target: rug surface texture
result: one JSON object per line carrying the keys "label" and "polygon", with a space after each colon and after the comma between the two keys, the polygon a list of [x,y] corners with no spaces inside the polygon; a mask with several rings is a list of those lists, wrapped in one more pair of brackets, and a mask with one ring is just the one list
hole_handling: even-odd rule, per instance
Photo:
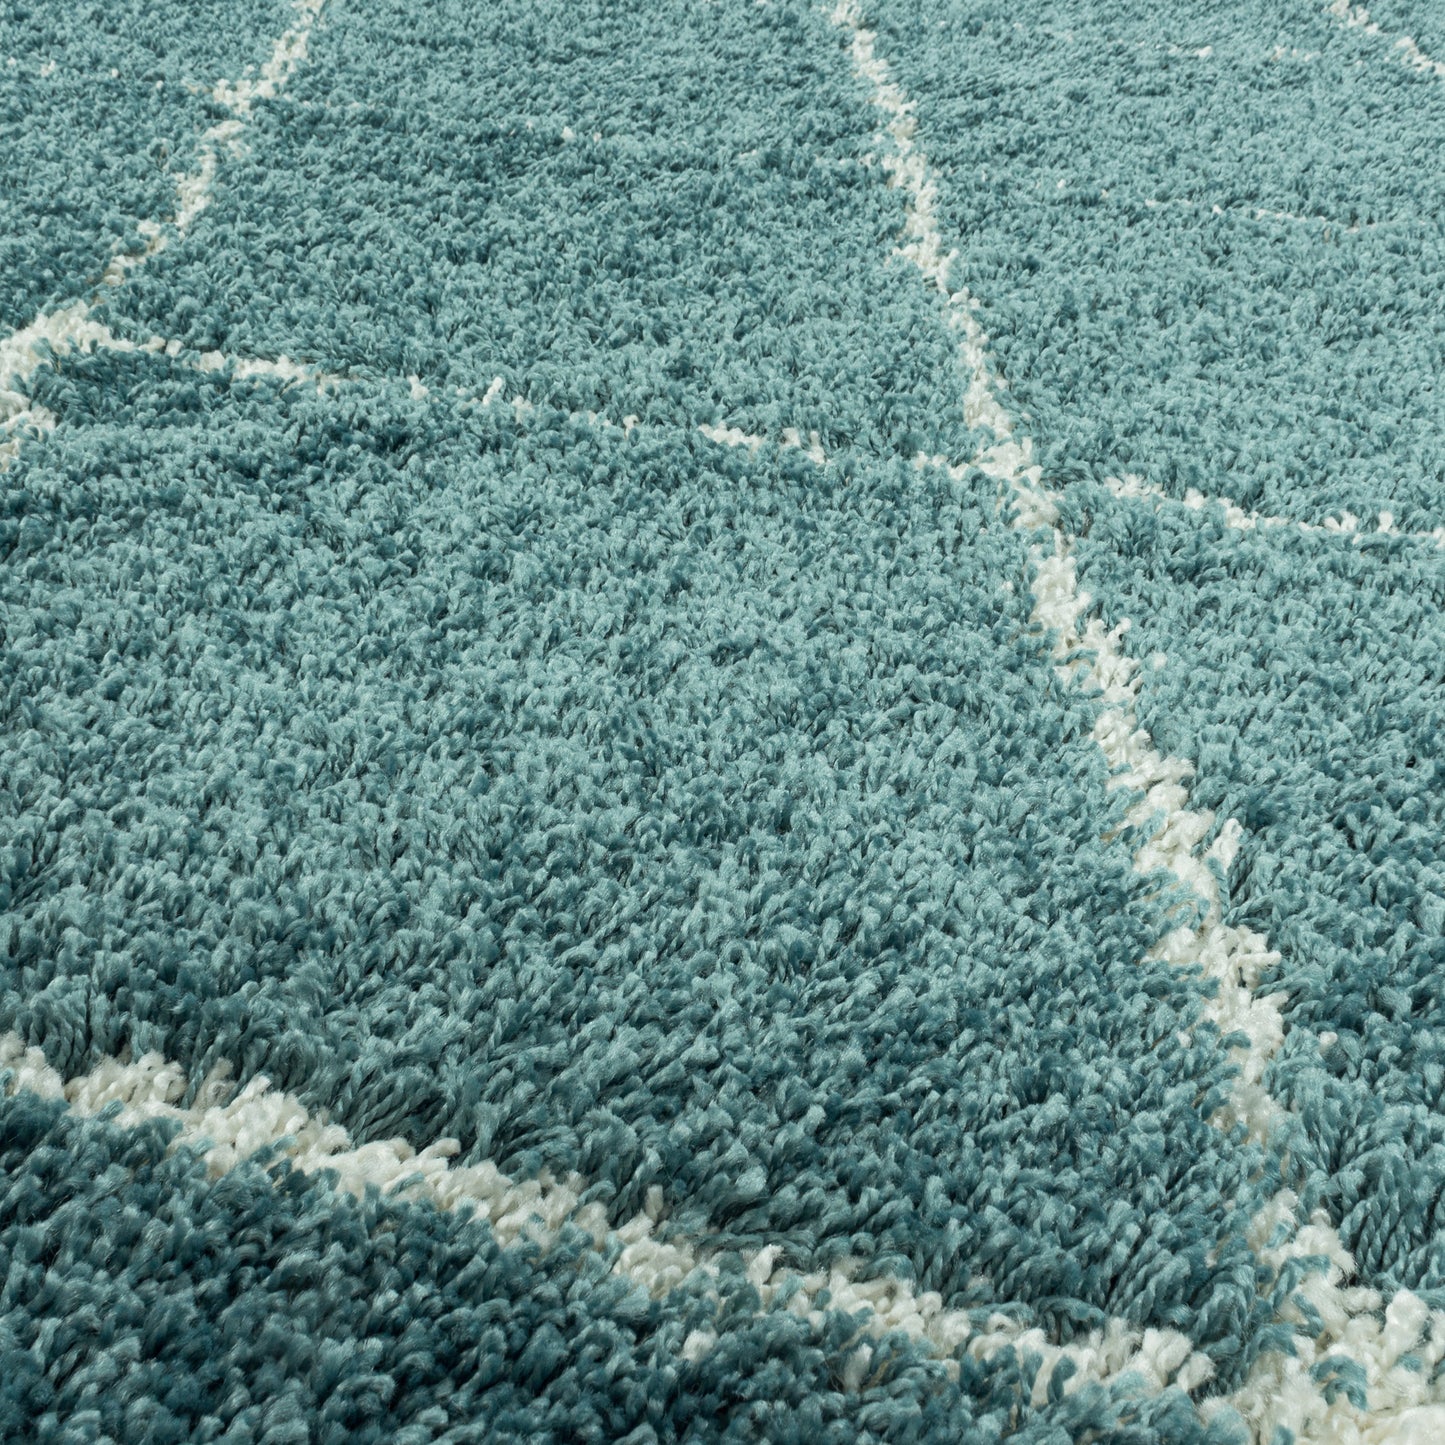
{"label": "rug surface texture", "polygon": [[0,0],[0,1440],[53,1442],[1018,1442],[1022,1445],[1428,1445],[1445,1439],[1445,22],[1435,1],[1045,0],[565,0]]}

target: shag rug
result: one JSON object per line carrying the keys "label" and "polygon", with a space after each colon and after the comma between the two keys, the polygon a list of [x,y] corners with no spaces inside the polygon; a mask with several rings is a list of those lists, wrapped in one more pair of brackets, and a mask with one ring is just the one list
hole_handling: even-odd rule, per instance
{"label": "shag rug", "polygon": [[1218,1445],[1445,1441],[1445,17],[1434,2],[973,0],[428,0],[2,0],[0,14],[0,1439],[47,1443],[898,1441]]}

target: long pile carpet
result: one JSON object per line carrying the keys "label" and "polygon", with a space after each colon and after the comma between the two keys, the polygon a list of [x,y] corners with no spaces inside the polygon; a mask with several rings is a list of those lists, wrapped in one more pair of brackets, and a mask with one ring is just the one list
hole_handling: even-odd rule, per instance
{"label": "long pile carpet", "polygon": [[1050,0],[627,0],[0,0],[0,1439],[79,1442],[906,1441],[1202,1445],[1445,1441],[1445,21],[1434,2]]}

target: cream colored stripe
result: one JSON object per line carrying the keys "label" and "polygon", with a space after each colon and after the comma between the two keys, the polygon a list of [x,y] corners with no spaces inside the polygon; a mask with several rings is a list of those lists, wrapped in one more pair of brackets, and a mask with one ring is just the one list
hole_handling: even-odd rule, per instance
{"label": "cream colored stripe", "polygon": [[1108,489],[1120,498],[1145,500],[1156,506],[1172,501],[1193,512],[1203,513],[1216,506],[1222,509],[1227,526],[1237,530],[1291,528],[1307,534],[1319,533],[1347,538],[1356,543],[1368,536],[1401,536],[1445,547],[1445,527],[1424,531],[1401,532],[1396,526],[1393,513],[1381,510],[1372,526],[1348,511],[1317,524],[1241,509],[1226,495],[1206,496],[1196,489],[1188,489],[1182,499],[1172,498],[1160,488],[1127,473],[1123,478],[1109,477],[1104,480]]}
{"label": "cream colored stripe", "polygon": [[[183,1070],[153,1053],[131,1063],[107,1058],[88,1073],[66,1082],[46,1061],[42,1052],[12,1034],[0,1036],[0,1072],[12,1071],[7,1094],[23,1089],[64,1102],[83,1117],[119,1104],[118,1125],[128,1128],[154,1118],[178,1124],[177,1144],[200,1150],[213,1179],[267,1149],[307,1173],[333,1170],[339,1187],[360,1197],[369,1188],[451,1209],[466,1206],[487,1221],[504,1246],[525,1238],[547,1247],[568,1224],[589,1233],[598,1246],[621,1245],[614,1270],[658,1298],[691,1276],[716,1277],[715,1254],[701,1241],[661,1239],[662,1191],[654,1187],[643,1212],[614,1230],[600,1205],[579,1203],[586,1184],[580,1176],[516,1181],[490,1163],[456,1166],[457,1142],[444,1138],[418,1152],[398,1137],[354,1147],[345,1129],[312,1114],[293,1096],[273,1089],[264,1077],[254,1078],[238,1091],[223,1073],[206,1080],[189,1106],[181,1104],[187,1086]],[[898,1329],[941,1356],[961,1349],[981,1360],[1011,1348],[1036,1354],[1044,1361],[1034,1396],[1042,1404],[1053,1365],[1068,1357],[1078,1367],[1070,1391],[1086,1380],[1109,1381],[1130,1372],[1158,1390],[1171,1382],[1192,1386],[1207,1377],[1210,1363],[1175,1332],[1137,1330],[1118,1320],[1064,1347],[1050,1343],[1038,1329],[1024,1329],[1001,1313],[974,1327],[965,1312],[945,1309],[937,1293],[916,1294],[903,1280],[861,1278],[849,1261],[824,1272],[800,1274],[781,1265],[782,1250],[773,1245],[744,1255],[748,1278],[758,1288],[765,1308],[787,1294],[786,1308],[817,1323],[823,1318],[816,1298],[828,1289],[830,1310],[867,1314],[869,1320],[849,1358],[846,1382],[855,1387],[865,1379],[873,1350],[867,1341]],[[687,1356],[698,1359],[716,1343],[715,1337],[698,1331],[684,1344]]]}
{"label": "cream colored stripe", "polygon": [[[211,96],[230,112],[228,118],[209,128],[201,137],[198,167],[177,180],[176,211],[165,222],[143,221],[136,227],[147,240],[141,250],[112,258],[100,282],[102,290],[121,285],[129,274],[164,249],[172,234],[182,234],[210,203],[221,147],[237,148],[255,101],[274,97],[306,56],[311,31],[325,0],[293,0],[298,23],[275,40],[271,54],[256,78],[216,84]],[[10,464],[23,442],[54,429],[58,419],[44,407],[32,405],[20,390],[51,355],[75,347],[109,345],[116,349],[139,349],[118,341],[89,318],[89,303],[79,300],[52,312],[41,314],[0,341],[0,471]]]}
{"label": "cream colored stripe", "polygon": [[[1187,807],[1191,762],[1159,754],[1135,713],[1140,664],[1123,651],[1128,621],[1107,632],[1098,618],[1085,619],[1093,600],[1079,591],[1070,537],[1060,524],[1059,495],[1045,488],[1028,437],[1015,437],[973,296],[949,276],[956,253],[946,252],[935,217],[936,180],[917,142],[912,104],[892,78],[856,0],[842,0],[832,17],[851,37],[853,63],[885,121],[879,139],[886,173],[907,199],[906,243],[900,250],[947,300],[951,322],[960,335],[959,360],[967,382],[965,420],[992,435],[995,442],[971,463],[999,479],[1019,530],[1045,538],[1029,547],[1036,569],[1034,620],[1055,632],[1059,672],[1100,690],[1102,705],[1093,735],[1116,773],[1114,784],[1142,794],[1128,815],[1136,824],[1152,819],[1153,833],[1134,860],[1141,872],[1163,866],[1194,889],[1206,906],[1202,925],[1170,932],[1144,961],[1199,967],[1220,986],[1206,1014],[1247,1035],[1250,1044],[1236,1055],[1242,1072],[1220,1125],[1239,1120],[1256,1136],[1266,1135],[1283,1110],[1263,1086],[1262,1072],[1284,1035],[1277,997],[1255,995],[1260,970],[1275,958],[1261,934],[1222,925],[1216,871],[1228,871],[1242,832],[1232,818],[1216,829],[1213,815]],[[1445,1352],[1445,1316],[1402,1291],[1380,1318],[1380,1296],[1347,1286],[1353,1265],[1333,1225],[1321,1215],[1301,1223],[1293,1196],[1281,1194],[1261,1213],[1254,1241],[1267,1261],[1324,1253],[1333,1267],[1300,1290],[1319,1310],[1326,1324],[1298,1359],[1272,1354],[1260,1359],[1241,1391],[1208,1404],[1210,1414],[1232,1406],[1246,1418],[1257,1441],[1270,1442],[1278,1425],[1317,1445],[1445,1438],[1445,1386],[1430,1379],[1437,1337]],[[1338,1352],[1347,1354],[1366,1371],[1371,1409],[1359,1412],[1340,1394],[1331,1404],[1309,1367]],[[1413,1351],[1426,1365],[1416,1370],[1399,1362]],[[920,465],[948,464],[943,459],[921,457]]]}
{"label": "cream colored stripe", "polygon": [[[1412,37],[1402,35],[1394,38],[1393,45],[1402,63],[1411,68],[1439,79],[1445,79],[1445,62],[1436,61],[1422,51]],[[1372,38],[1384,38],[1385,33],[1377,22],[1372,21],[1368,10],[1347,0],[1333,0],[1327,12],[1349,28],[1359,29]]]}

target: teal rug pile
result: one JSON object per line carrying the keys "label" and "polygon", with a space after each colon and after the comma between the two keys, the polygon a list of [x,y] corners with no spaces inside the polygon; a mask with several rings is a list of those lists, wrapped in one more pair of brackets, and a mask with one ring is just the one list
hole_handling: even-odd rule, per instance
{"label": "teal rug pile", "polygon": [[82,1445],[677,1441],[1425,1445],[1445,1439],[1445,25],[1434,3],[913,0],[434,0],[0,0],[0,1440]]}

